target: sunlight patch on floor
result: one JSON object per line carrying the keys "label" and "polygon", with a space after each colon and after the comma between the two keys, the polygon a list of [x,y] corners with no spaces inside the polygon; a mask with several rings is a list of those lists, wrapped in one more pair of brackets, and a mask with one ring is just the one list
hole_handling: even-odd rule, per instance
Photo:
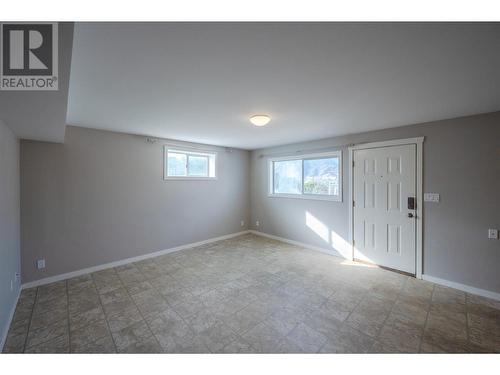
{"label": "sunlight patch on floor", "polygon": [[377,265],[360,262],[350,260],[346,259],[340,263],[341,265],[350,266],[362,267],[369,268],[379,268]]}

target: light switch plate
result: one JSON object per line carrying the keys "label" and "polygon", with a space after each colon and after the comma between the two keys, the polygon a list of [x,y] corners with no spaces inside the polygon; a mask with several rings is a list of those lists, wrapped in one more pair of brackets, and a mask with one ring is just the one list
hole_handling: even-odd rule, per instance
{"label": "light switch plate", "polygon": [[438,193],[424,193],[424,202],[429,202],[438,203],[440,200],[440,194]]}
{"label": "light switch plate", "polygon": [[498,230],[496,229],[489,229],[488,232],[488,238],[491,239],[498,239]]}
{"label": "light switch plate", "polygon": [[41,259],[37,260],[37,269],[44,269],[45,267],[45,259]]}

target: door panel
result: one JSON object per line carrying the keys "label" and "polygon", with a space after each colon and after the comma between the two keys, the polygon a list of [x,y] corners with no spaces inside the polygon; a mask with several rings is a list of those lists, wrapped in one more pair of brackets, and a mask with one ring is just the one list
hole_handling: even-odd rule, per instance
{"label": "door panel", "polygon": [[[408,209],[407,202],[408,197],[416,197],[416,145],[403,145],[370,149],[354,150],[354,157],[353,185],[354,199],[354,258],[410,273],[415,274],[416,232],[415,210]],[[412,218],[408,217],[409,212],[413,214]]]}

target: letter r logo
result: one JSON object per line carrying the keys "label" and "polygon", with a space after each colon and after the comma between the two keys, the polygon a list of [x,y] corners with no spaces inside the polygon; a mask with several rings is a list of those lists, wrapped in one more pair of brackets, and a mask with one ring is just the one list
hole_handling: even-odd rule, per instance
{"label": "letter r logo", "polygon": [[3,76],[14,75],[18,76],[23,75],[53,76],[53,41],[52,34],[53,30],[51,24],[7,24],[2,26]]}
{"label": "letter r logo", "polygon": [[59,23],[34,23],[0,22],[0,90],[13,91],[57,91],[59,86],[58,60],[59,34]]}

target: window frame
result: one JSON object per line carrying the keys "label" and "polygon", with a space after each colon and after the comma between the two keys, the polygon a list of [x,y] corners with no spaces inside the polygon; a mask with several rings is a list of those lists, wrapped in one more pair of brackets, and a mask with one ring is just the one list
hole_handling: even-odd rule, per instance
{"label": "window frame", "polygon": [[[268,197],[277,198],[290,198],[299,199],[318,200],[339,202],[343,202],[343,173],[342,154],[342,150],[336,150],[334,151],[310,154],[294,155],[279,157],[272,157],[268,159]],[[304,193],[304,160],[310,160],[324,159],[337,157],[339,161],[339,195],[330,195],[318,194]],[[302,191],[300,194],[280,193],[274,193],[274,163],[282,161],[291,161],[293,160],[301,160],[302,166]]]}
{"label": "window frame", "polygon": [[[169,145],[164,145],[163,150],[163,180],[204,180],[209,181],[218,179],[217,170],[217,162],[218,156],[216,151],[190,148],[186,148]],[[168,176],[168,152],[184,154],[186,155],[186,176]],[[207,157],[208,175],[206,176],[189,176],[189,156],[202,157]],[[210,176],[211,168],[211,158],[213,158],[213,176]]]}

